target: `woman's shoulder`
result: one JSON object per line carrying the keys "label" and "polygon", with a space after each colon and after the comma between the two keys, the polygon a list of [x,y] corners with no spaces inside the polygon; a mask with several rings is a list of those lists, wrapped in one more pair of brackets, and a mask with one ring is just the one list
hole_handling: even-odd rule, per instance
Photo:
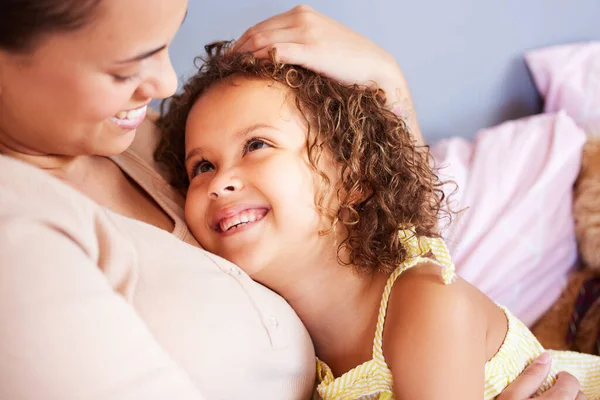
{"label": "woman's shoulder", "polygon": [[[115,238],[116,230],[111,228],[110,218],[106,210],[77,190],[42,170],[26,163],[6,156],[0,156],[0,224],[2,228],[0,235],[4,238],[10,237],[16,231],[22,232],[28,227],[28,235],[37,235],[41,233],[55,237],[66,237],[86,253],[95,254],[102,244],[102,238]],[[2,244],[20,243],[17,239]]]}
{"label": "woman's shoulder", "polygon": [[[92,249],[98,249],[102,243],[103,238],[115,238],[116,230],[111,223],[112,219],[108,211],[73,187],[43,170],[20,160],[7,156],[0,155],[0,225],[0,247],[19,245],[29,240],[24,237],[15,237],[11,240],[1,240],[12,237],[14,232],[31,237],[39,236],[57,238],[65,238],[73,244],[86,252]],[[31,248],[37,244],[32,242]]]}
{"label": "woman's shoulder", "polygon": [[75,267],[88,278],[96,279],[101,276],[96,274],[98,269],[105,270],[109,280],[119,287],[130,287],[134,280],[129,280],[136,256],[136,251],[126,229],[114,223],[116,218],[101,206],[61,180],[38,168],[16,159],[0,155],[0,240],[0,265],[6,266],[6,273],[18,277],[20,273],[18,266],[30,268],[34,270],[41,268],[66,277],[73,274],[63,272]]}
{"label": "woman's shoulder", "polygon": [[11,215],[16,216],[23,214],[33,217],[38,216],[57,220],[75,216],[84,211],[92,212],[98,206],[92,201],[70,186],[40,169],[14,158],[0,155],[0,196],[0,215],[7,216]]}

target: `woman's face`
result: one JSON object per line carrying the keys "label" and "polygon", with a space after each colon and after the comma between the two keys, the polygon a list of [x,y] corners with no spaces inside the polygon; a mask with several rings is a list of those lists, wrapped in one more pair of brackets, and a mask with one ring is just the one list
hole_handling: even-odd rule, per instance
{"label": "woman's face", "polygon": [[91,23],[79,31],[47,35],[31,53],[17,54],[0,50],[0,152],[19,153],[34,155],[113,155],[124,151],[132,142],[135,132],[145,114],[145,108],[151,99],[168,97],[176,91],[177,80],[168,55],[168,47],[184,18],[187,10],[187,0],[104,0],[96,10]]}

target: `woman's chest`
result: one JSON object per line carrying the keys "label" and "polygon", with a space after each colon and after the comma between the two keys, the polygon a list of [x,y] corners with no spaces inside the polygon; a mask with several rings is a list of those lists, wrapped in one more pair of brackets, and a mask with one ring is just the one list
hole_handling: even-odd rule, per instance
{"label": "woman's chest", "polygon": [[297,316],[285,301],[274,293],[253,281],[236,266],[211,254],[182,242],[166,232],[130,219],[114,216],[130,238],[136,277],[131,289],[131,303],[159,343],[205,393],[208,398],[267,398],[288,399],[303,398],[305,391],[311,389],[314,381],[314,352],[308,334]]}
{"label": "woman's chest", "polygon": [[173,220],[149,193],[145,190],[133,179],[127,175],[110,159],[102,158],[96,166],[97,173],[87,175],[85,181],[76,186],[80,191],[100,205],[118,214],[156,226],[168,232],[172,232],[175,224]]}

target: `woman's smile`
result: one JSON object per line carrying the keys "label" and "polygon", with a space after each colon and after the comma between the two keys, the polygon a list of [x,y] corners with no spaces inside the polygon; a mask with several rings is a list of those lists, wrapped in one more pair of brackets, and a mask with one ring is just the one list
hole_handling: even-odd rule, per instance
{"label": "woman's smile", "polygon": [[127,131],[135,129],[143,122],[146,116],[147,110],[147,104],[143,106],[135,109],[125,111],[121,111],[114,116],[109,120],[120,128]]}

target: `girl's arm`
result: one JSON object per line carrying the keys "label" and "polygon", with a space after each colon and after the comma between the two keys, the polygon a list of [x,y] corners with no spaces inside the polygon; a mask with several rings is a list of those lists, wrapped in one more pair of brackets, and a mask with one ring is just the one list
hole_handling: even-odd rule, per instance
{"label": "girl's arm", "polygon": [[358,84],[373,87],[377,86],[385,91],[389,107],[405,120],[418,145],[424,144],[408,86],[402,71],[393,57],[386,51],[365,37],[353,31],[344,25],[306,6],[298,6],[288,11],[270,18],[248,29],[238,40],[235,49],[241,51],[250,51],[259,57],[266,57],[269,50],[275,47],[281,61],[303,66],[346,84]]}
{"label": "girl's arm", "polygon": [[395,397],[404,400],[481,400],[484,395],[484,370],[486,359],[486,319],[481,309],[473,300],[467,283],[461,280],[446,286],[441,279],[439,266],[431,265],[423,265],[406,272],[399,278],[393,288],[388,307],[383,339],[384,357],[393,374]]}

